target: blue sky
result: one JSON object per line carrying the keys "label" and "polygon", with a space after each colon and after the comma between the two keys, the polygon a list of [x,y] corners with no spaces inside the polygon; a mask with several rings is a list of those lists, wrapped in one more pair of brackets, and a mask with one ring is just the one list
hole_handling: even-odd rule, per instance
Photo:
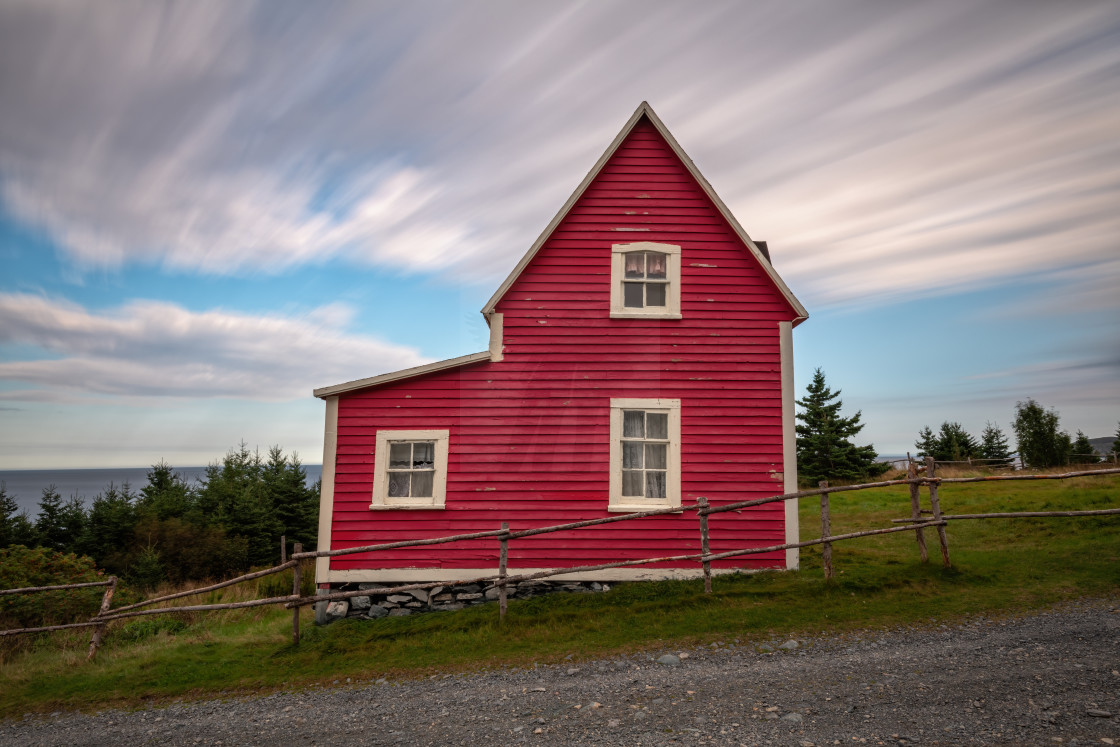
{"label": "blue sky", "polygon": [[486,327],[478,311],[641,101],[648,100],[752,236],[769,242],[775,266],[812,315],[794,334],[798,391],[818,365],[867,424],[861,439],[890,454],[910,449],[919,428],[954,419],[976,434],[991,420],[1009,431],[1016,401],[1031,397],[1060,411],[1062,427],[1094,437],[1114,433],[1120,412],[1120,9],[1115,3],[674,2],[550,3],[117,3],[2,0],[0,15],[0,469],[205,464],[239,442],[297,450],[309,464],[321,460],[323,407],[311,389],[486,348]]}

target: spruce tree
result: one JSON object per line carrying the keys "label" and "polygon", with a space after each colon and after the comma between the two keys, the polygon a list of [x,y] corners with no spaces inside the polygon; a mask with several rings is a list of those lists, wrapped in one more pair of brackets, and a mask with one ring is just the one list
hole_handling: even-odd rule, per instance
{"label": "spruce tree", "polygon": [[1120,423],[1118,423],[1117,429],[1113,443],[1111,449],[1112,453],[1120,455]]}
{"label": "spruce tree", "polygon": [[64,511],[61,496],[53,484],[43,489],[39,504],[39,511],[36,523],[36,529],[40,545],[54,550],[63,551],[68,543],[64,521]]}
{"label": "spruce tree", "polygon": [[999,427],[988,421],[983,432],[979,452],[981,457],[986,460],[987,466],[994,467],[1007,466],[1011,464],[1012,460],[1007,438]]}
{"label": "spruce tree", "polygon": [[1073,463],[1082,464],[1094,464],[1100,461],[1088,437],[1079,429],[1075,440],[1073,441],[1071,451],[1071,459]]}
{"label": "spruce tree", "polygon": [[803,423],[796,426],[798,468],[801,479],[814,483],[820,480],[841,481],[852,481],[883,473],[890,465],[875,463],[876,453],[872,445],[856,446],[849,440],[862,430],[861,411],[848,418],[841,416],[842,402],[839,398],[840,390],[834,392],[827,386],[822,369],[817,368],[804,398],[796,401],[803,410],[795,416]]}
{"label": "spruce tree", "polygon": [[0,548],[6,547],[14,543],[13,541],[15,525],[18,510],[18,506],[13,497],[8,496],[5,483],[0,482]]}
{"label": "spruce tree", "polygon": [[938,442],[932,430],[929,426],[925,426],[920,430],[918,439],[915,443],[918,457],[932,456],[936,459],[935,454],[938,448]]}

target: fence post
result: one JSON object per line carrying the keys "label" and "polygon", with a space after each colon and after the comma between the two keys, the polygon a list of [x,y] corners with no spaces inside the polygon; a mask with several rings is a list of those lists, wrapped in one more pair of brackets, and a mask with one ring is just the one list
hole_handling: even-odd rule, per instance
{"label": "fence post", "polygon": [[[104,592],[102,602],[99,609],[98,616],[102,616],[108,612],[118,579],[114,576],[109,578],[109,584]],[[96,626],[91,637],[87,659],[88,661],[93,659],[99,647],[106,628],[106,624]]]}
{"label": "fence post", "polygon": [[[934,480],[936,467],[933,457],[926,456],[927,475],[931,480],[928,485],[929,489],[932,512],[934,521],[942,521],[942,516],[939,503],[937,482]],[[939,525],[937,529],[941,552],[943,559],[943,563],[946,568],[951,567],[945,525]]]}
{"label": "fence post", "polygon": [[[293,586],[292,595],[297,598],[301,596],[302,576],[302,561],[297,561],[293,569]],[[300,606],[293,607],[293,644],[298,645],[300,641]],[[297,554],[302,552],[302,543],[296,542],[293,547],[293,554]]]}
{"label": "fence post", "polygon": [[[909,487],[912,509],[912,519],[919,522],[921,518],[921,511],[920,490],[919,485],[915,483],[911,483]],[[929,558],[923,529],[919,528],[915,530],[916,539],[920,553],[920,559],[921,563],[928,563]],[[917,478],[917,468],[908,451],[907,456],[907,478],[913,480]]]}
{"label": "fence post", "polygon": [[499,609],[499,616],[500,622],[504,622],[507,611],[507,587],[505,581],[507,575],[508,557],[508,533],[509,526],[508,522],[502,522],[501,527],[502,531],[507,533],[500,537],[500,548],[498,577]]}
{"label": "fence post", "polygon": [[[824,540],[831,535],[830,502],[829,494],[825,492],[820,495],[821,515],[821,536]],[[830,581],[833,577],[832,550],[832,542],[823,542],[822,547],[822,557],[825,579]],[[827,479],[818,482],[818,487],[823,489],[829,486]]]}
{"label": "fence post", "polygon": [[[707,556],[710,552],[709,537],[709,522],[707,510],[709,504],[707,497],[698,497],[697,502],[700,507],[697,512],[699,517],[701,540],[701,548],[703,556]],[[705,593],[712,593],[711,567],[711,562],[705,559],[702,563],[704,582],[704,589]]]}

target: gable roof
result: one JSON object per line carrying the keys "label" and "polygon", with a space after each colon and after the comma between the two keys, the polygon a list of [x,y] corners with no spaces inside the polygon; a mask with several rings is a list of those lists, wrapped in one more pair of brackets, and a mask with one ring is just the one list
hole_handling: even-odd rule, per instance
{"label": "gable roof", "polygon": [[[647,102],[643,101],[591,169],[505,280],[481,310],[489,326],[498,303],[539,251],[632,131],[644,118],[655,128],[716,208],[719,214],[727,223],[753,256],[797,315],[793,322],[795,326],[808,317],[808,313],[772,267],[765,242],[756,242],[752,240]],[[494,360],[492,351],[483,351],[411,368],[316,389],[312,392],[316,398],[325,398],[357,390],[449,369]]]}
{"label": "gable roof", "polygon": [[647,102],[643,101],[568,199],[482,309],[482,313],[488,320],[499,302],[606,165],[619,147],[643,118],[647,119],[669,146],[714,205],[719,213],[755,258],[781,294],[797,314],[794,326],[808,318],[808,312],[793,294],[771,265],[768,254],[753,241],[690,158]]}

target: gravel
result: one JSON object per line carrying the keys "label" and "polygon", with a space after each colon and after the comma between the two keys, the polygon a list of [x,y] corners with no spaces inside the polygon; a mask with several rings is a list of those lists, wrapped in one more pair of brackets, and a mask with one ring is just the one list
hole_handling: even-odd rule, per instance
{"label": "gravel", "polygon": [[442,674],[419,680],[336,681],[332,686],[244,699],[198,701],[142,710],[24,717],[0,722],[0,744],[35,745],[431,744],[764,745],[1056,745],[1120,744],[1120,605],[1097,599],[1017,619],[970,618],[959,624],[863,631],[829,639],[787,636],[768,641],[731,639],[683,651],[653,651],[608,659],[463,674]]}

